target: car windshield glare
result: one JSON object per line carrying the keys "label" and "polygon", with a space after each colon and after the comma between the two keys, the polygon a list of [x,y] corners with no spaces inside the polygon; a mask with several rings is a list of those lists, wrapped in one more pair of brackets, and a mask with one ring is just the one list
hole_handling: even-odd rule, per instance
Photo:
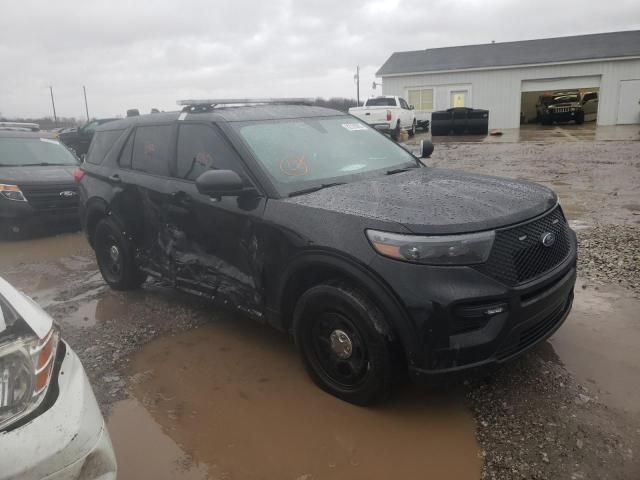
{"label": "car windshield glare", "polygon": [[7,138],[0,138],[0,166],[19,166],[40,165],[44,164],[51,165],[76,165],[79,163],[70,151],[56,140],[45,138],[35,138],[9,137]]}
{"label": "car windshield glare", "polygon": [[235,123],[234,127],[250,148],[279,191],[284,195],[303,188],[334,182],[347,182],[402,166],[408,167],[421,165],[414,156],[370,127],[351,116],[323,117]]}

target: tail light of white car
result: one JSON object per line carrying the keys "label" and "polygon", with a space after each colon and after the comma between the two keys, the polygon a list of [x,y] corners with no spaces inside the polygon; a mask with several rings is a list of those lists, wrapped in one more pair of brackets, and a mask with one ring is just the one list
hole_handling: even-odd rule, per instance
{"label": "tail light of white car", "polygon": [[59,341],[59,330],[55,326],[41,339],[33,333],[9,336],[6,340],[0,342],[0,430],[8,426],[37,409],[42,403],[48,391],[52,374]]}
{"label": "tail light of white car", "polygon": [[391,110],[387,110],[386,113],[386,119],[387,121],[391,121],[392,117],[392,113]]}

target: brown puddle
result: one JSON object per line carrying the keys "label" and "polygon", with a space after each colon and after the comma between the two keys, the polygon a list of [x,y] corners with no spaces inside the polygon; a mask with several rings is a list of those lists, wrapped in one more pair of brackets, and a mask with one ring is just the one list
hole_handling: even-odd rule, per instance
{"label": "brown puddle", "polygon": [[[291,344],[281,335],[233,315],[229,318],[176,336],[167,336],[151,342],[132,360],[131,369],[134,400],[127,400],[116,407],[108,423],[119,462],[119,479],[166,478],[155,474],[157,465],[145,468],[157,458],[162,465],[185,465],[184,458],[189,459],[185,474],[175,473],[169,478],[190,478],[206,465],[210,479],[284,479],[301,480],[346,478],[353,479],[402,478],[479,479],[481,465],[476,444],[472,416],[464,409],[460,398],[404,387],[382,406],[370,408],[352,406],[322,392],[308,379]],[[165,453],[168,436],[180,449]],[[152,419],[160,427],[146,426]],[[154,454],[156,443],[160,453]]]}
{"label": "brown puddle", "polygon": [[590,287],[583,289],[580,281],[576,287],[576,295],[572,311],[565,323],[550,340],[552,351],[543,349],[539,350],[548,359],[559,361],[591,390],[599,390],[598,396],[605,404],[640,414],[640,300],[634,298],[619,288],[609,287]]}

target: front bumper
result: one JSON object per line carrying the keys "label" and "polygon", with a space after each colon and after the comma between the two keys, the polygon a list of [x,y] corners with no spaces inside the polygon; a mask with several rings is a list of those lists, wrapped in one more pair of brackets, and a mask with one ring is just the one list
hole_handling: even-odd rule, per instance
{"label": "front bumper", "polygon": [[404,347],[411,373],[415,380],[428,375],[456,371],[494,363],[501,363],[521,354],[552,335],[565,320],[571,308],[576,277],[576,235],[571,233],[571,251],[567,258],[553,270],[522,285],[510,287],[471,267],[438,267],[410,264],[377,257],[372,266],[385,279],[404,306],[406,317],[393,323]]}
{"label": "front bumper", "polygon": [[5,228],[17,233],[25,229],[32,228],[71,225],[75,226],[79,225],[79,215],[77,207],[72,208],[50,209],[39,209],[35,208],[28,202],[22,202],[12,201],[0,198],[0,222]]}
{"label": "front bumper", "polygon": [[58,390],[57,397],[52,405],[27,423],[13,430],[0,433],[0,480],[11,479],[31,479],[116,480],[116,461],[111,442],[93,392],[80,361],[75,353],[65,344],[66,350],[57,374]]}
{"label": "front bumper", "polygon": [[560,122],[567,122],[576,120],[579,116],[579,111],[571,111],[569,112],[550,112],[547,114],[549,119],[553,121]]}

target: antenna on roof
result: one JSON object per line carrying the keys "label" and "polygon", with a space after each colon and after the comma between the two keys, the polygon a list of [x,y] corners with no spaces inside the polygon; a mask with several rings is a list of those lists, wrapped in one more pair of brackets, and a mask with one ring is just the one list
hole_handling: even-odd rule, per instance
{"label": "antenna on roof", "polygon": [[272,104],[287,105],[312,105],[315,100],[311,98],[233,98],[229,99],[195,99],[181,100],[177,101],[178,106],[183,106],[182,112],[199,113],[211,111],[218,106],[228,106],[233,105],[237,106],[246,105]]}

